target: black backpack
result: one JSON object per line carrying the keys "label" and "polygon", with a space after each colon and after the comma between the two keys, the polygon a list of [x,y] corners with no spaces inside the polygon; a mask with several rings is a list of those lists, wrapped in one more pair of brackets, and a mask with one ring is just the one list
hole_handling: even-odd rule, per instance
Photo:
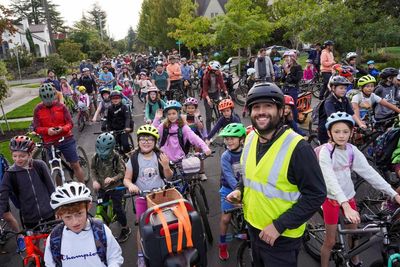
{"label": "black backpack", "polygon": [[[138,158],[139,150],[137,150],[133,152],[130,159],[132,167],[133,172],[132,177],[132,183],[135,183],[137,180],[139,173],[139,167]],[[165,178],[162,165],[158,161],[158,168],[160,176],[163,180]],[[160,157],[160,152],[155,152],[157,156],[157,159],[161,158]]]}
{"label": "black backpack", "polygon": [[[182,127],[178,127],[178,133],[177,131],[178,139],[179,143],[184,153],[186,154],[189,152],[191,144],[188,142],[185,143],[183,135],[183,132]],[[170,135],[169,130],[169,128],[165,127],[163,129],[163,135],[160,141],[160,148],[165,145],[166,142],[169,135]]]}

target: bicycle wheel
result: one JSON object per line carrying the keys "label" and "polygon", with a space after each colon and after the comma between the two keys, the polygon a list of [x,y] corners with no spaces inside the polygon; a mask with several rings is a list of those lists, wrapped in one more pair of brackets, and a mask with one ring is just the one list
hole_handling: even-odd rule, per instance
{"label": "bicycle wheel", "polygon": [[130,151],[134,150],[135,146],[134,148],[134,143],[133,138],[131,134],[128,134],[128,141],[130,149]]}
{"label": "bicycle wheel", "polygon": [[56,171],[55,169],[51,175],[52,180],[54,185],[56,186],[54,187],[61,186],[63,185],[63,181],[61,173],[61,171],[56,169]]}
{"label": "bicycle wheel", "polygon": [[82,132],[85,126],[85,121],[84,114],[83,116],[80,112],[78,115],[78,128],[79,132]]}
{"label": "bicycle wheel", "polygon": [[325,235],[325,227],[322,212],[322,210],[320,210],[314,214],[312,218],[307,222],[306,229],[302,239],[304,247],[307,253],[313,258],[319,262],[321,257],[320,253],[322,245],[324,241]]}
{"label": "bicycle wheel", "polygon": [[85,151],[81,146],[77,146],[77,151],[79,159],[79,162],[84,174],[84,179],[86,185],[90,180],[90,164],[89,160]]}
{"label": "bicycle wheel", "polygon": [[243,267],[254,266],[252,253],[251,244],[249,240],[244,240],[240,245],[237,251],[237,266],[239,267]]}
{"label": "bicycle wheel", "polygon": [[208,219],[205,195],[202,194],[201,191],[200,185],[195,185],[193,192],[192,199],[193,204],[195,208],[199,213],[202,220],[203,225],[207,240],[210,244],[213,242],[213,237],[210,225]]}
{"label": "bicycle wheel", "polygon": [[372,187],[370,184],[363,179],[357,179],[355,187],[356,194],[355,197],[360,214],[367,213],[377,214],[381,209],[382,204],[386,199],[385,195],[381,192]]}
{"label": "bicycle wheel", "polygon": [[247,98],[247,93],[248,89],[246,85],[240,85],[234,90],[233,95],[234,93],[234,99],[237,104],[241,106],[244,106]]}
{"label": "bicycle wheel", "polygon": [[5,220],[1,219],[0,222],[0,246],[1,246],[5,245],[8,240],[11,236],[5,232],[11,230],[8,224]]}
{"label": "bicycle wheel", "polygon": [[311,90],[314,97],[319,98],[320,92],[320,90],[322,86],[322,84],[318,83],[314,85]]}

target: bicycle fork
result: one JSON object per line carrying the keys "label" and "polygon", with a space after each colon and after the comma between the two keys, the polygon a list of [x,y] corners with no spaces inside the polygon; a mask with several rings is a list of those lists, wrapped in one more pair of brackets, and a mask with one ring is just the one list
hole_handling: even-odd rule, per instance
{"label": "bicycle fork", "polygon": [[[51,167],[51,174],[52,174],[57,170],[59,170],[61,175],[62,184],[66,183],[65,182],[65,180],[64,171],[62,167],[62,163],[61,158],[57,157],[56,154],[56,150],[54,144],[51,148],[52,159],[49,160],[49,163]],[[57,181],[53,181],[55,186],[57,186]]]}

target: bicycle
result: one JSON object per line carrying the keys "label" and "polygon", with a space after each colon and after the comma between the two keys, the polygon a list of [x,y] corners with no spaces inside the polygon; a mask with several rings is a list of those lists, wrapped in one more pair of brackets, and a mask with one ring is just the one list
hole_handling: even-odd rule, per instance
{"label": "bicycle", "polygon": [[[392,236],[396,234],[393,227],[397,222],[397,217],[400,213],[400,207],[392,214],[381,213],[374,215],[362,215],[362,222],[367,224],[366,226],[356,229],[343,229],[344,220],[341,217],[338,226],[338,231],[339,237],[337,243],[332,249],[331,258],[335,263],[336,266],[343,266],[353,257],[368,249],[375,244],[382,243],[382,258],[375,261],[369,266],[373,267],[384,266],[384,262],[387,262],[390,255],[399,251],[397,246],[392,245],[390,240]],[[306,229],[303,239],[303,244],[307,253],[316,260],[320,260],[320,255],[321,247],[324,241],[325,227],[322,215],[322,210],[320,210],[307,222]],[[347,235],[366,235],[374,234],[369,236],[367,240],[362,242],[351,249],[349,248],[344,236]]]}
{"label": "bicycle", "polygon": [[234,239],[242,240],[237,250],[237,267],[254,266],[253,260],[252,253],[251,243],[249,238],[248,229],[244,217],[242,207],[236,207],[223,212],[226,214],[231,214],[231,219],[230,224],[234,233],[227,234],[226,241],[230,242]]}
{"label": "bicycle", "polygon": [[[10,234],[9,226],[7,222],[3,219],[0,219],[0,246],[4,246],[11,237]],[[2,250],[1,252],[0,250],[0,254],[3,254]]]}
{"label": "bicycle", "polygon": [[[189,171],[184,169],[183,162],[186,159],[182,159],[175,162],[170,162],[170,165],[174,172],[174,176],[171,183],[182,195],[192,203],[195,209],[199,212],[203,225],[206,234],[207,240],[210,244],[213,242],[213,237],[209,221],[208,222],[209,207],[207,198],[204,187],[202,186],[200,177],[198,173],[200,166],[195,170]],[[200,164],[200,160],[203,160],[208,157],[203,153],[196,153],[191,156],[199,158],[198,164]]]}
{"label": "bicycle", "polygon": [[219,103],[223,100],[222,96],[221,96],[217,99],[210,98],[212,99],[210,99],[212,103],[211,112],[211,123],[215,125],[219,118],[220,118],[221,114],[218,108]]}
{"label": "bicycle", "polygon": [[[51,172],[51,177],[55,186],[64,184],[66,180],[65,175],[65,169],[69,174],[70,180],[73,180],[74,175],[74,171],[68,162],[66,162],[60,151],[56,148],[56,144],[59,144],[65,141],[63,136],[62,138],[56,141],[46,143],[42,141],[36,143],[36,148],[34,152],[32,157],[35,159],[40,159],[46,162]],[[83,170],[86,184],[90,181],[90,164],[89,160],[85,151],[81,146],[77,146],[78,160],[80,165]],[[50,156],[48,153],[48,148],[50,152]]]}
{"label": "bicycle", "polygon": [[45,267],[44,258],[44,251],[45,243],[48,237],[54,226],[62,222],[61,220],[51,220],[53,221],[44,222],[39,224],[32,229],[25,229],[19,232],[9,231],[7,229],[6,233],[12,235],[17,236],[21,234],[24,235],[24,239],[26,247],[25,256],[23,252],[18,252],[21,257],[22,257],[23,261],[23,266],[32,267]]}
{"label": "bicycle", "polygon": [[86,125],[86,123],[89,119],[88,108],[85,104],[81,103],[79,103],[78,106],[78,111],[77,120],[78,128],[79,132],[82,132]]}
{"label": "bicycle", "polygon": [[[116,142],[114,150],[122,157],[125,162],[127,162],[130,158],[130,156],[129,155],[132,150],[134,150],[134,143],[131,134],[125,132],[125,130],[117,130],[113,131],[108,131],[108,133],[112,134],[117,141],[118,139],[116,138],[124,133],[126,133],[128,136],[129,152],[125,153],[123,149],[122,144],[119,143],[121,142]],[[96,132],[92,134],[98,135],[106,132]]]}
{"label": "bicycle", "polygon": [[301,92],[310,92],[312,93],[314,97],[319,98],[319,96],[320,90],[323,85],[323,83],[320,76],[319,75],[315,75],[313,79],[311,81],[307,82],[306,83],[303,79],[301,83],[300,81],[299,88]]}
{"label": "bicycle", "polygon": [[233,92],[234,100],[238,105],[243,106],[245,105],[247,97],[247,92],[248,94],[249,87],[247,84],[246,78],[244,74],[239,80],[233,83],[232,87],[234,88],[235,85],[237,85]]}
{"label": "bicycle", "polygon": [[[101,220],[108,226],[112,223],[116,222],[116,215],[114,212],[112,199],[109,196],[107,201],[104,201],[103,198],[99,197],[99,193],[96,200],[94,201],[97,203],[95,216],[94,217]],[[127,189],[123,186],[119,186],[111,189],[105,190],[104,194],[105,196],[108,192],[115,191],[124,191]],[[129,193],[126,197],[124,193],[124,197],[122,199],[122,206],[126,213],[126,198],[133,196]]]}

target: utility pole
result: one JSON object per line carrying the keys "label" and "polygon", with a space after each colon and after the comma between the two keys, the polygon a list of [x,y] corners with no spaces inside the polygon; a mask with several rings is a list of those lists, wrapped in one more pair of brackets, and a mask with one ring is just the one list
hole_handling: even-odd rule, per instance
{"label": "utility pole", "polygon": [[56,52],[55,43],[54,44],[53,34],[50,17],[47,0],[43,0],[42,2],[45,12],[46,20],[49,33],[50,41],[50,53],[52,53]]}

